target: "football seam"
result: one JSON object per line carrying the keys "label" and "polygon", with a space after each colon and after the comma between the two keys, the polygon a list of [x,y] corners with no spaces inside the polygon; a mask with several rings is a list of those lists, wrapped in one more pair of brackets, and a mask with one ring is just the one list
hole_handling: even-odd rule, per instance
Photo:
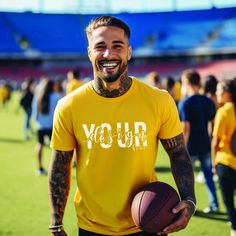
{"label": "football seam", "polygon": [[141,219],[141,210],[142,202],[144,195],[146,191],[145,190],[142,194],[141,199],[139,206],[138,212],[139,224],[140,228],[141,227],[141,223],[140,225]]}
{"label": "football seam", "polygon": [[[152,216],[154,217],[149,217],[151,218],[147,220],[147,222],[151,222],[155,219],[156,215]],[[166,206],[164,205],[157,210],[160,211],[164,208],[162,207],[164,207]],[[170,199],[171,195],[170,193],[167,198],[167,201]],[[140,223],[140,218],[139,221]],[[141,204],[140,203],[140,205],[141,205]]]}

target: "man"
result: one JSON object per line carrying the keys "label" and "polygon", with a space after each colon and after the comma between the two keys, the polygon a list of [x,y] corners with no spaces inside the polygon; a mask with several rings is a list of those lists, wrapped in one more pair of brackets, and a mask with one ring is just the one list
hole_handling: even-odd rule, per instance
{"label": "man", "polygon": [[183,88],[186,93],[187,97],[181,101],[178,105],[180,117],[183,125],[184,134],[187,145],[188,150],[190,154],[193,163],[197,160],[199,160],[201,169],[203,172],[204,176],[209,197],[209,207],[205,208],[204,211],[205,213],[216,212],[218,211],[218,203],[215,186],[214,184],[211,160],[211,140],[208,129],[209,125],[214,118],[216,109],[213,101],[209,98],[204,95],[200,95],[201,84],[201,80],[200,76],[196,71],[192,70],[185,70],[182,74],[181,78]]}
{"label": "man", "polygon": [[73,69],[75,70],[70,70],[67,74],[67,78],[68,82],[66,88],[66,94],[68,94],[78,88],[83,85],[83,82],[79,79],[80,77],[80,73],[79,69]]}
{"label": "man", "polygon": [[181,215],[178,220],[166,228],[162,234],[178,231],[186,227],[195,209],[194,181],[191,161],[184,144],[181,125],[175,103],[168,93],[157,89],[128,76],[128,62],[131,57],[131,46],[129,45],[130,29],[125,23],[114,17],[105,16],[94,19],[87,27],[88,47],[88,55],[93,67],[94,79],[60,101],[56,110],[51,147],[54,149],[49,176],[51,207],[51,223],[50,228],[53,235],[67,235],[63,228],[63,216],[70,186],[72,150],[76,147],[77,157],[77,180],[78,188],[75,198],[75,204],[78,218],[79,236],[112,235],[156,235],[142,232],[133,223],[130,209],[133,195],[140,186],[157,180],[154,168],[159,138],[170,157],[172,171],[182,200],[172,211]]}

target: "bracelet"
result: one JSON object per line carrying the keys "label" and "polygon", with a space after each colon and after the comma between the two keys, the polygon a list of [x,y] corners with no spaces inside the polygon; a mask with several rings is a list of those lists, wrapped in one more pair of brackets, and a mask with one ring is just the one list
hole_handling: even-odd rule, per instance
{"label": "bracelet", "polygon": [[192,203],[193,207],[194,205],[194,210],[193,214],[194,214],[196,210],[196,206],[195,202],[189,199],[187,199],[185,200],[191,203]]}
{"label": "bracelet", "polygon": [[60,231],[56,231],[56,232],[60,232],[62,229],[63,227],[62,223],[61,225],[51,225],[49,226],[49,230],[60,230]]}

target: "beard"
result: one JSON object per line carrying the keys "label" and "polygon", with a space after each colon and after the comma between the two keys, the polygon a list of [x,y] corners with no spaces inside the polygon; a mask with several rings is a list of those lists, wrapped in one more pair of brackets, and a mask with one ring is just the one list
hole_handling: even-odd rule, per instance
{"label": "beard", "polygon": [[127,67],[128,67],[127,63],[125,64],[123,64],[116,73],[108,75],[102,75],[104,74],[98,75],[99,78],[107,83],[112,83],[118,80],[125,71],[127,71]]}

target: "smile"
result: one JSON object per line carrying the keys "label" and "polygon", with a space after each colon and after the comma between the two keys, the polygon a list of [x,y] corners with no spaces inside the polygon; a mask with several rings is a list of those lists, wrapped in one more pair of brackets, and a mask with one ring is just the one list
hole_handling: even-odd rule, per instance
{"label": "smile", "polygon": [[116,68],[119,64],[119,62],[113,62],[115,61],[110,62],[106,61],[107,62],[100,62],[100,66],[104,68],[105,69],[112,69]]}

